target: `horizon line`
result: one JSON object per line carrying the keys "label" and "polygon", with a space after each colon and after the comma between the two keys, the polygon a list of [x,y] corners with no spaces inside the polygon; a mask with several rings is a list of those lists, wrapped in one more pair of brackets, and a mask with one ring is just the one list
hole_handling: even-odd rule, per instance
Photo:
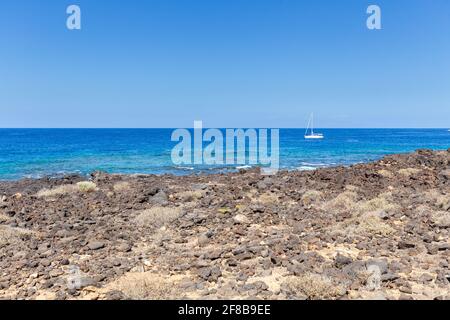
{"label": "horizon line", "polygon": [[[195,129],[192,127],[0,127],[0,130],[173,130],[182,128],[183,129]],[[329,129],[338,130],[370,130],[397,129],[432,130],[450,130],[450,126],[448,127],[319,127],[314,129],[319,130],[331,130]],[[297,130],[303,130],[307,127],[262,127],[203,127],[202,129],[206,130],[211,129],[274,129]]]}

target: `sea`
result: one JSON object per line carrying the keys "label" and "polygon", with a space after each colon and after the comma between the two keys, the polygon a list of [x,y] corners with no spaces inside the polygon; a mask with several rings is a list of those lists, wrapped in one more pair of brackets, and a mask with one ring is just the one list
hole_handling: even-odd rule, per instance
{"label": "sea", "polygon": [[[178,143],[171,140],[173,129],[0,129],[0,180],[15,180],[27,178],[55,177],[70,174],[88,175],[95,171],[104,171],[110,173],[133,174],[169,174],[178,175],[215,173],[233,171],[246,166],[239,164],[227,166],[223,165],[176,165],[172,162],[171,153],[174,146]],[[305,129],[279,129],[279,150],[280,168],[288,170],[312,170],[325,167],[344,166],[376,160],[390,154],[411,152],[417,149],[445,150],[450,148],[450,131],[446,129],[315,129],[325,135],[324,140],[304,140]]]}

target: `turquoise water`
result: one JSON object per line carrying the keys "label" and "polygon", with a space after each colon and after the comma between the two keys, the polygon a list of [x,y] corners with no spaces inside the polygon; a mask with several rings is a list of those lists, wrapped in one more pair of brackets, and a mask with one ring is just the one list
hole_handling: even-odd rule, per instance
{"label": "turquoise water", "polygon": [[[177,143],[171,141],[172,129],[0,129],[0,180],[12,180],[27,177],[36,178],[49,175],[58,175],[70,173],[88,174],[97,170],[113,173],[147,173],[162,174],[167,173],[180,175],[201,172],[217,172],[230,170],[237,167],[199,166],[174,166],[171,160],[171,150]],[[420,148],[441,149],[450,148],[450,132],[446,129],[325,129],[316,131],[324,133],[326,138],[321,141],[311,141],[303,139],[304,129],[280,129],[280,168],[305,170],[329,166],[346,165],[374,160],[388,154],[410,152]]]}

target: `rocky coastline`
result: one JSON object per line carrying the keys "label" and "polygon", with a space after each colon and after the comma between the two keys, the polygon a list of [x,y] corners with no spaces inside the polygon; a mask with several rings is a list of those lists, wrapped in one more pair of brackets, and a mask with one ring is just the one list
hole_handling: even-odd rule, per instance
{"label": "rocky coastline", "polygon": [[228,174],[177,176],[91,174],[91,179],[79,176],[0,182],[0,299],[87,299],[91,300],[148,299],[450,299],[450,149],[446,151],[419,150],[410,154],[392,155],[375,162],[344,167],[326,168],[313,171],[280,172],[273,176],[263,176],[256,168]]}

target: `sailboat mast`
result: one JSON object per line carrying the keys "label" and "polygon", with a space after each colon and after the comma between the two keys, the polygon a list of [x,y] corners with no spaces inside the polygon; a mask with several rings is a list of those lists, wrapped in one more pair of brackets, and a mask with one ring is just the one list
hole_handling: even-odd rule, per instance
{"label": "sailboat mast", "polygon": [[305,131],[305,135],[308,135],[308,130],[310,129],[311,123],[311,116],[308,120],[308,123]]}
{"label": "sailboat mast", "polygon": [[314,113],[312,113],[311,116],[311,134],[314,135]]}

